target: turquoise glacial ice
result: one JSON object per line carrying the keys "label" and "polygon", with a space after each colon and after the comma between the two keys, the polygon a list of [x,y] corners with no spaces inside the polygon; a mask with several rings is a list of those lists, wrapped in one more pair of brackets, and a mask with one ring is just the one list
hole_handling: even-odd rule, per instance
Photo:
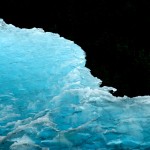
{"label": "turquoise glacial ice", "polygon": [[150,96],[130,98],[126,96],[122,97],[116,97],[111,94],[110,90],[115,90],[115,88],[107,87],[100,87],[101,80],[92,76],[89,69],[85,67],[85,52],[77,45],[73,42],[53,33],[45,32],[41,29],[36,28],[28,29],[20,29],[10,24],[6,24],[1,18],[0,23],[0,150],[75,150],[113,150],[142,149],[140,150],[150,149]]}

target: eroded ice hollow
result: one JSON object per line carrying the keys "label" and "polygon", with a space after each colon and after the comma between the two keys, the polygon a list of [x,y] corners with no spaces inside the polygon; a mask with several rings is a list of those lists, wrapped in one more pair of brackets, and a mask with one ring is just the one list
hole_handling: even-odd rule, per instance
{"label": "eroded ice hollow", "polygon": [[85,68],[85,53],[81,48],[73,42],[63,38],[56,34],[48,32],[45,32],[41,29],[34,28],[32,29],[22,29],[6,24],[1,18],[0,23],[0,150],[61,150],[65,149],[74,150],[83,150],[136,149],[150,149],[150,97],[148,96],[130,98],[125,96],[123,97],[115,97],[108,91],[114,88],[105,87],[99,87],[101,80],[92,76],[89,69]]}

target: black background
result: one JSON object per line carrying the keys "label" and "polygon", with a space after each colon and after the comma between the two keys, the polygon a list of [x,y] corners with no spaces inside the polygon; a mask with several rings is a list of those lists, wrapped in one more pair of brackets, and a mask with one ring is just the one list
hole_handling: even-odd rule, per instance
{"label": "black background", "polygon": [[87,62],[86,66],[91,69],[93,75],[104,81],[102,85],[113,86],[119,90],[113,94],[122,96],[126,95],[131,97],[141,95],[146,95],[150,94],[150,2],[145,0],[139,2],[136,0],[121,0],[117,1],[109,0],[91,0],[78,2],[74,0],[37,1],[28,1],[22,0],[18,1],[14,0],[6,0],[0,3],[0,18],[3,18],[6,23],[10,23],[21,28],[30,28],[35,27],[42,28],[46,31],[58,33],[62,36],[73,41],[80,46],[86,52],[87,58]]}

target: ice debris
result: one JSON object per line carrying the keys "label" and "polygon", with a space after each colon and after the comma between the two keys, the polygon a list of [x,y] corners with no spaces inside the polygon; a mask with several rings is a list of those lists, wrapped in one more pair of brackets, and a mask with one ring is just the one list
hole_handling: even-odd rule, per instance
{"label": "ice debris", "polygon": [[89,69],[85,67],[85,52],[77,45],[73,42],[53,33],[45,32],[41,29],[34,28],[32,29],[22,29],[6,24],[1,18],[0,23],[0,150],[55,150],[62,149],[77,150],[122,149],[150,149],[150,97],[148,96],[130,98],[126,96],[122,97],[115,97],[108,91],[116,89],[107,87],[100,87],[101,80],[92,76]]}

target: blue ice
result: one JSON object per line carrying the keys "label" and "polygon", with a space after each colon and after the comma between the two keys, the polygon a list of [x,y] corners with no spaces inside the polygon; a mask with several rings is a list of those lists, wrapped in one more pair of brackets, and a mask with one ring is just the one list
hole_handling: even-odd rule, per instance
{"label": "blue ice", "polygon": [[57,34],[46,32],[39,28],[25,29],[26,28],[21,29],[10,24],[6,24],[1,18],[0,23],[0,150],[68,150],[103,150],[150,149],[150,96],[142,96],[131,98],[126,96],[122,97],[115,97],[108,91],[117,89],[109,87],[100,87],[101,80],[92,76],[89,69],[85,67],[86,60],[85,57],[85,53],[80,46],[77,45],[73,42],[62,37]]}

